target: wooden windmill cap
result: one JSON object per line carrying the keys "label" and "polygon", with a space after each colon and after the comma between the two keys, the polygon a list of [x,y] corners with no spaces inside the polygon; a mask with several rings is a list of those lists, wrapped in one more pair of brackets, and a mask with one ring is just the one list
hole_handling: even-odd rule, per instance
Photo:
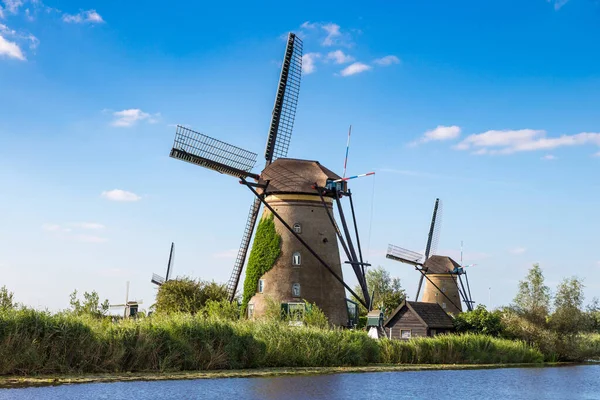
{"label": "wooden windmill cap", "polygon": [[449,257],[445,256],[434,255],[427,259],[424,264],[424,268],[428,274],[446,274],[455,270],[455,268],[460,268],[459,264]]}
{"label": "wooden windmill cap", "polygon": [[341,177],[327,168],[321,165],[318,161],[287,158],[279,158],[272,163],[261,172],[259,184],[264,184],[269,180],[269,184],[266,190],[266,194],[283,194],[290,193],[317,194],[316,190],[312,187],[316,183],[319,187],[324,187],[328,180],[334,180],[341,179]]}

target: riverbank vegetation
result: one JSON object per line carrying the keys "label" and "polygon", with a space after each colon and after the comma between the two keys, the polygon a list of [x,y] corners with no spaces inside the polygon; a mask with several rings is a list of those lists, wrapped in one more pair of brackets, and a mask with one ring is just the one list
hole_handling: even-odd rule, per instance
{"label": "riverbank vegetation", "polygon": [[362,366],[380,363],[432,364],[453,363],[483,364],[490,363],[529,363],[542,362],[542,353],[521,342],[469,334],[461,336],[443,336],[407,341],[373,340],[363,331],[310,327],[294,327],[283,321],[267,321],[227,320],[216,317],[206,317],[200,313],[194,315],[181,313],[115,321],[108,319],[64,313],[53,314],[29,309],[0,311],[0,375],[15,375],[82,373],[110,373],[150,371],[160,372],[172,371],[288,367]]}
{"label": "riverbank vegetation", "polygon": [[583,307],[584,297],[582,280],[575,277],[567,278],[560,282],[554,293],[545,283],[543,272],[539,265],[535,264],[530,270],[525,280],[519,282],[518,291],[512,305],[489,311],[479,305],[474,311],[458,314],[454,320],[457,332],[478,333],[506,339],[520,340],[541,351],[546,361],[581,361],[600,358],[600,304],[596,298],[587,307]]}
{"label": "riverbank vegetation", "polygon": [[[596,300],[583,309],[582,282],[574,278],[564,280],[553,295],[545,284],[542,270],[536,264],[519,286],[518,294],[510,306],[490,311],[479,305],[474,311],[458,314],[454,320],[457,333],[402,341],[370,338],[364,329],[350,330],[330,327],[326,317],[316,305],[307,304],[303,315],[283,315],[280,305],[273,301],[263,320],[250,321],[240,316],[240,304],[227,302],[224,285],[188,279],[170,281],[161,286],[151,315],[127,319],[107,315],[108,305],[95,293],[83,293],[81,300],[75,291],[70,298],[70,309],[57,313],[35,310],[14,303],[14,295],[5,288],[0,288],[0,375],[8,375],[200,371],[228,369],[342,367],[399,364],[413,365],[432,364],[499,364],[579,361],[600,357],[600,308]],[[404,294],[398,282],[388,283],[389,275],[379,274],[380,302],[390,309]]]}

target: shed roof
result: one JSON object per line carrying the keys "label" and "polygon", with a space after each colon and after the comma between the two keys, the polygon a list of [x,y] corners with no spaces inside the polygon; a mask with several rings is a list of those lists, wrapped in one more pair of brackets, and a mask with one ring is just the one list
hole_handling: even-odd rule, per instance
{"label": "shed roof", "polygon": [[390,323],[399,312],[405,307],[412,311],[424,325],[429,328],[444,328],[446,329],[453,328],[453,320],[443,309],[438,303],[415,302],[403,301],[388,318],[384,323],[384,327],[388,327]]}
{"label": "shed roof", "polygon": [[316,183],[320,186],[324,188],[328,179],[336,180],[341,178],[340,176],[323,166],[317,161],[286,158],[279,158],[272,163],[261,172],[259,183],[264,184],[267,180],[270,181],[266,191],[268,193],[299,193],[314,194],[317,192],[311,186]]}
{"label": "shed roof", "polygon": [[442,274],[450,272],[461,266],[450,257],[444,256],[435,255],[428,258],[424,264],[424,269],[426,273],[437,274]]}

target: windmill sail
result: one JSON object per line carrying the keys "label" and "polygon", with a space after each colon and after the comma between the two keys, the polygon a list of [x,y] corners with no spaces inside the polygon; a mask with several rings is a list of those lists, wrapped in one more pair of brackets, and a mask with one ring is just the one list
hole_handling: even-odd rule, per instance
{"label": "windmill sail", "polygon": [[170,279],[173,269],[175,252],[174,254],[174,243],[172,242],[167,269],[165,281],[171,280]]}
{"label": "windmill sail", "polygon": [[302,52],[303,48],[302,41],[294,33],[289,33],[276,96],[271,121],[265,153],[265,157],[268,166],[274,159],[286,157],[288,150],[291,138],[299,94],[302,68]]}
{"label": "windmill sail", "polygon": [[[275,159],[286,157],[291,139],[297,104],[299,95],[302,66],[302,41],[294,33],[289,33],[271,120],[265,152],[266,167]],[[247,254],[251,239],[261,206],[261,201],[256,198],[250,208],[241,243],[227,287],[227,292],[230,302],[234,299]]]}
{"label": "windmill sail", "polygon": [[170,154],[171,157],[201,166],[225,174],[240,178],[252,177],[258,181],[258,176],[249,172],[255,165],[257,154],[204,135],[182,126],[178,125],[176,130],[176,134],[173,147]]}
{"label": "windmill sail", "polygon": [[158,286],[160,286],[170,279],[170,277],[172,273],[174,261],[174,244],[172,241],[168,263],[167,265],[167,269],[165,277],[163,277],[157,274],[153,273],[151,280],[152,283]]}
{"label": "windmill sail", "polygon": [[[436,253],[439,240],[440,231],[441,225],[441,221],[442,211],[440,199],[438,198],[435,203],[434,208],[433,214],[428,237],[425,254],[425,262],[431,255]],[[415,300],[418,301],[419,296],[425,275],[421,275]]]}

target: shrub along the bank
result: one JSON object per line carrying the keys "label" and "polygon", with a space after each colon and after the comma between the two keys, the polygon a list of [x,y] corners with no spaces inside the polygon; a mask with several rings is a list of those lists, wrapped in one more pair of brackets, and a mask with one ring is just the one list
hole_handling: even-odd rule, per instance
{"label": "shrub along the bank", "polygon": [[[205,370],[271,367],[357,366],[378,363],[497,363],[540,362],[542,354],[520,342],[497,339],[479,335],[447,336],[411,340],[407,342],[370,339],[364,331],[356,331],[310,327],[294,327],[278,322],[227,321],[204,316],[200,313],[194,316],[186,314],[158,315],[146,318],[117,321],[65,314],[56,314],[25,309],[0,311],[0,374],[30,374]],[[599,349],[600,339],[590,344],[590,352]]]}

